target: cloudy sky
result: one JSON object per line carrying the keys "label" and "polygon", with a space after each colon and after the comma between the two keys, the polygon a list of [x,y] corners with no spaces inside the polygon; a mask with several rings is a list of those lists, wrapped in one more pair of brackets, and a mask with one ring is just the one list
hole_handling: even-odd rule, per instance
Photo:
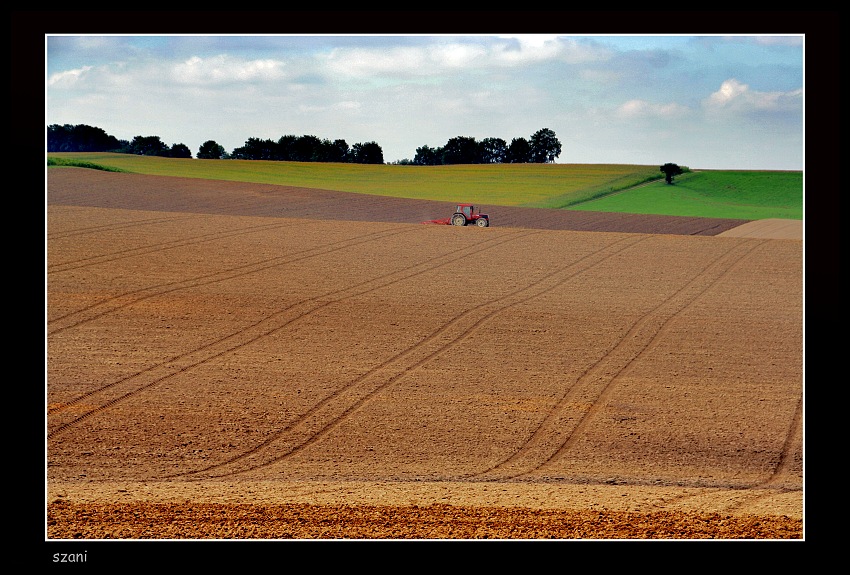
{"label": "cloudy sky", "polygon": [[298,36],[292,35],[210,36],[46,35],[45,94],[47,124],[90,124],[120,139],[131,140],[136,136],[159,136],[166,145],[185,144],[195,155],[202,143],[213,139],[229,152],[253,138],[278,140],[283,135],[309,135],[353,143],[378,142],[387,162],[413,158],[419,146],[439,147],[454,137],[525,139],[541,128],[553,129],[563,148],[557,163],[617,163],[658,165],[671,162],[697,169],[751,169],[802,170],[804,161],[804,35],[763,36],[565,36],[533,35],[398,35]]}

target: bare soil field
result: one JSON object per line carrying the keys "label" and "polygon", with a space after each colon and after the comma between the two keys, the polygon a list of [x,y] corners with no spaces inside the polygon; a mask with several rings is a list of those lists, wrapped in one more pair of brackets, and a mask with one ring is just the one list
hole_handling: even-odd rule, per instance
{"label": "bare soil field", "polygon": [[109,173],[70,168],[50,169],[47,183],[45,540],[420,539],[758,539],[803,540],[803,253],[801,227],[771,224],[759,233],[752,222],[488,207],[492,228],[421,225],[424,220],[448,216],[445,203],[260,185]]}

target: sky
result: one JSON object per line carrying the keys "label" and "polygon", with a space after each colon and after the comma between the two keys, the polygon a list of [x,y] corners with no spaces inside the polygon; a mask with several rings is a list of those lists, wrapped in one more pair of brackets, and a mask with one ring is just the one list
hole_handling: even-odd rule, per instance
{"label": "sky", "polygon": [[670,162],[693,169],[802,170],[804,165],[804,34],[778,35],[507,35],[45,35],[45,125],[83,124],[99,128],[118,139],[131,141],[135,136],[159,136],[165,145],[185,144],[195,156],[202,143],[213,140],[230,152],[252,138],[277,140],[284,135],[309,135],[350,144],[377,142],[387,163],[414,158],[419,147],[440,147],[453,137],[528,139],[543,127],[554,131],[562,147],[557,163],[659,165]]}

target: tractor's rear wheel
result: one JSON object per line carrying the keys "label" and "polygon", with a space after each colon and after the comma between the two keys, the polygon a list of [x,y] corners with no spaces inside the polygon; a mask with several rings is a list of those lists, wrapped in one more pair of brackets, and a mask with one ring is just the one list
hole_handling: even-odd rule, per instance
{"label": "tractor's rear wheel", "polygon": [[462,214],[456,214],[452,217],[451,221],[452,225],[459,226],[465,226],[466,224],[466,219],[464,215]]}
{"label": "tractor's rear wheel", "polygon": [[480,218],[476,220],[476,225],[483,228],[489,226],[489,222],[488,219],[484,218]]}

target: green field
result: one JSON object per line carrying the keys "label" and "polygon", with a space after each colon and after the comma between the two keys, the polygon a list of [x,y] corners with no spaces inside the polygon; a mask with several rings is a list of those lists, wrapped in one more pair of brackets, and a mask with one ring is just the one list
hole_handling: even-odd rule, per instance
{"label": "green field", "polygon": [[674,185],[667,185],[663,180],[633,189],[569,207],[575,210],[648,214],[677,215],[700,217],[755,219],[777,218],[784,219],[802,219],[803,205],[803,172],[702,171],[680,175],[674,179]]}
{"label": "green field", "polygon": [[204,160],[167,158],[110,153],[49,153],[48,165],[67,165],[143,174],[273,184],[408,198],[484,204],[652,214],[749,219],[779,218],[802,219],[803,189],[802,172],[763,172],[717,171],[688,173],[676,177],[673,185],[666,185],[658,166],[607,164],[520,164],[421,166],[285,162],[249,160]]}

